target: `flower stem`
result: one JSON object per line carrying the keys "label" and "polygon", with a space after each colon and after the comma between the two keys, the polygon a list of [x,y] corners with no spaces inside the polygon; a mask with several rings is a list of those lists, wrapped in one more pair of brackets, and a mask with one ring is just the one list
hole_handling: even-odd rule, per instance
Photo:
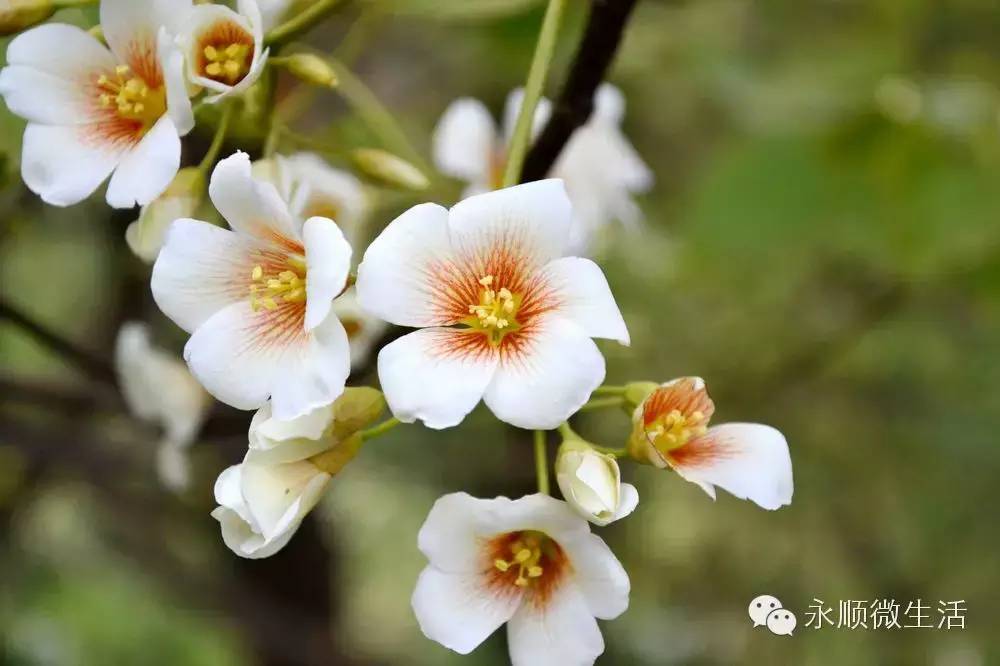
{"label": "flower stem", "polygon": [[561,21],[567,0],[549,0],[543,22],[525,86],[523,100],[517,119],[508,152],[508,158],[503,179],[503,187],[509,187],[518,183],[531,136],[536,108],[540,99],[554,51]]}
{"label": "flower stem", "polygon": [[596,410],[605,408],[622,406],[624,403],[624,398],[619,396],[591,400],[584,404],[578,411],[578,413]]}
{"label": "flower stem", "polygon": [[229,102],[224,108],[211,143],[205,155],[199,164],[198,169],[203,175],[207,175],[217,160],[226,137],[235,108],[235,103]]}
{"label": "flower stem", "polygon": [[379,437],[402,423],[395,417],[392,417],[381,423],[366,430],[360,431],[362,441],[365,441]]}
{"label": "flower stem", "polygon": [[593,395],[607,395],[622,396],[627,390],[625,386],[604,385],[597,388],[593,391]]}
{"label": "flower stem", "polygon": [[336,59],[328,58],[327,62],[332,68],[339,82],[336,90],[341,94],[388,150],[411,162],[425,173],[431,171],[420,154],[412,145],[392,115],[382,104],[372,91],[344,65]]}
{"label": "flower stem", "polygon": [[534,430],[534,450],[538,492],[546,495],[550,494],[549,478],[548,474],[547,457],[546,432],[543,430]]}
{"label": "flower stem", "polygon": [[619,448],[604,447],[591,443],[591,447],[598,452],[618,458],[626,457],[628,455],[628,451],[627,447]]}
{"label": "flower stem", "polygon": [[99,0],[55,0],[52,5],[58,9],[81,7],[97,4]]}
{"label": "flower stem", "polygon": [[279,25],[266,34],[264,38],[264,44],[274,49],[281,47],[308,31],[327,17],[340,4],[342,0],[317,0],[315,3],[294,17]]}

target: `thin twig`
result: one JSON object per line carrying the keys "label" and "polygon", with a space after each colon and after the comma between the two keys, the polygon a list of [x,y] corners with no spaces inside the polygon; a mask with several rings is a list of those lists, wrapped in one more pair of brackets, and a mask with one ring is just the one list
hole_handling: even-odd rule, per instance
{"label": "thin twig", "polygon": [[528,182],[545,178],[574,131],[587,122],[594,108],[594,94],[603,80],[621,42],[627,22],[638,0],[594,0],[583,37],[577,50],[564,86],[555,101],[550,119],[527,155],[521,173],[520,182]]}

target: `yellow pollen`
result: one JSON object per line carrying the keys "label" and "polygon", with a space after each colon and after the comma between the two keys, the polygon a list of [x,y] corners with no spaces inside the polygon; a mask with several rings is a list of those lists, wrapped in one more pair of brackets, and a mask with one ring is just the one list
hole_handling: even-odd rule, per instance
{"label": "yellow pollen", "polygon": [[686,417],[680,410],[674,409],[657,419],[646,429],[647,437],[660,451],[669,451],[681,447],[693,438],[703,435],[707,432],[707,420],[702,412],[696,410]]}
{"label": "yellow pollen", "polygon": [[510,544],[511,560],[506,560],[499,558],[494,560],[493,566],[502,573],[506,573],[516,567],[517,575],[513,583],[517,587],[526,587],[544,575],[544,569],[540,563],[543,557],[543,547],[547,537],[541,533],[527,532],[523,539],[519,539]]}
{"label": "yellow pollen", "polygon": [[114,75],[102,74],[96,80],[98,91],[97,98],[101,108],[112,109],[123,119],[140,121],[147,130],[166,112],[166,95],[163,87],[152,89],[141,77],[134,75],[128,65],[117,65],[114,70]]}
{"label": "yellow pollen", "polygon": [[204,66],[204,73],[209,77],[215,79],[222,79],[230,85],[234,85],[248,74],[251,66],[252,47],[242,43],[233,43],[217,47],[209,44],[203,48],[202,53],[207,62]]}
{"label": "yellow pollen", "polygon": [[489,336],[492,343],[497,344],[505,333],[517,327],[516,315],[521,299],[504,286],[497,290],[493,289],[495,278],[491,275],[485,275],[477,281],[483,287],[479,294],[479,303],[468,305],[469,314],[475,316],[466,321],[469,325],[482,330]]}
{"label": "yellow pollen", "polygon": [[291,257],[288,261],[288,269],[272,274],[265,273],[263,266],[258,265],[253,268],[250,275],[251,281],[249,288],[251,304],[254,311],[262,309],[273,310],[277,309],[281,303],[289,303],[304,302],[306,298],[306,272],[304,260]]}

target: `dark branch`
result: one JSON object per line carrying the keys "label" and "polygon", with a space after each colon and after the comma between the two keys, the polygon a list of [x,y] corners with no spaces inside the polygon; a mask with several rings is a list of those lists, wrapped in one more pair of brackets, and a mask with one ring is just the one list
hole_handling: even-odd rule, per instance
{"label": "dark branch", "polygon": [[74,343],[53,332],[4,300],[0,298],[0,321],[6,320],[23,330],[38,342],[76,366],[91,378],[105,383],[116,384],[116,375],[113,367],[110,362],[94,354],[79,347]]}
{"label": "dark branch", "polygon": [[528,153],[521,176],[521,182],[528,182],[545,178],[574,131],[586,123],[593,111],[595,92],[604,78],[621,42],[627,21],[638,0],[594,0],[582,40],[577,50],[565,83],[555,102],[550,120]]}

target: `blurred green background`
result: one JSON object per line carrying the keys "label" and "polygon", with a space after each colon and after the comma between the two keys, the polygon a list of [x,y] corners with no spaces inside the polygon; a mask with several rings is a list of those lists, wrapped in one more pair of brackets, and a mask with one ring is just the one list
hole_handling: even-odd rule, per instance
{"label": "blurred green background", "polygon": [[[760,421],[779,427],[791,445],[796,491],[792,506],[770,513],[721,492],[717,503],[671,474],[626,464],[622,473],[639,488],[641,503],[633,517],[600,531],[630,572],[633,589],[629,612],[605,624],[605,664],[923,664],[970,666],[1000,663],[1000,538],[994,505],[1000,459],[1000,181],[1000,8],[994,0],[642,0],[610,76],[628,96],[625,130],[656,175],[657,187],[640,201],[648,221],[640,233],[613,232],[601,259],[633,335],[630,350],[605,343],[609,383],[697,374],[705,378],[717,403],[716,421]],[[130,420],[109,381],[87,375],[9,322],[0,322],[0,630],[4,664],[502,664],[507,659],[503,631],[464,659],[422,638],[408,600],[423,560],[416,548],[416,533],[436,496],[459,489],[486,496],[534,491],[529,439],[478,411],[459,427],[440,434],[408,425],[373,443],[335,480],[330,496],[284,552],[265,562],[243,562],[225,550],[210,511],[213,477],[242,456],[248,415],[220,409],[194,450],[198,477],[189,492],[178,497],[160,488],[152,466],[156,433]],[[437,117],[456,96],[478,96],[498,114],[509,90],[523,82],[544,8],[529,0],[350,2],[307,41],[342,57],[393,113],[425,156]],[[99,196],[70,209],[47,208],[22,185],[17,167],[22,122],[0,111],[0,270],[3,301],[105,360],[121,321],[139,318],[153,323],[159,341],[179,351],[185,337],[157,311],[148,292],[148,268],[129,253],[122,234],[136,213],[111,213]],[[837,610],[838,600],[926,601],[936,625],[938,600],[966,600],[966,629],[806,629],[806,610],[815,597]],[[377,143],[335,92],[324,92],[294,124],[297,134],[337,152]],[[792,638],[752,629],[745,610],[753,596],[773,593],[799,616]],[[548,93],[558,90],[586,17],[584,2],[571,5]],[[581,417],[577,429],[594,441],[616,446],[627,435],[628,419],[617,413]],[[381,191],[375,228],[417,199]],[[211,127],[198,130],[186,144],[185,160],[199,160]],[[429,197],[450,205],[460,187],[438,181]],[[61,18],[92,26],[95,13],[68,11]],[[358,384],[378,381],[370,370],[351,379]],[[281,95],[295,95],[293,82],[283,80]]]}

